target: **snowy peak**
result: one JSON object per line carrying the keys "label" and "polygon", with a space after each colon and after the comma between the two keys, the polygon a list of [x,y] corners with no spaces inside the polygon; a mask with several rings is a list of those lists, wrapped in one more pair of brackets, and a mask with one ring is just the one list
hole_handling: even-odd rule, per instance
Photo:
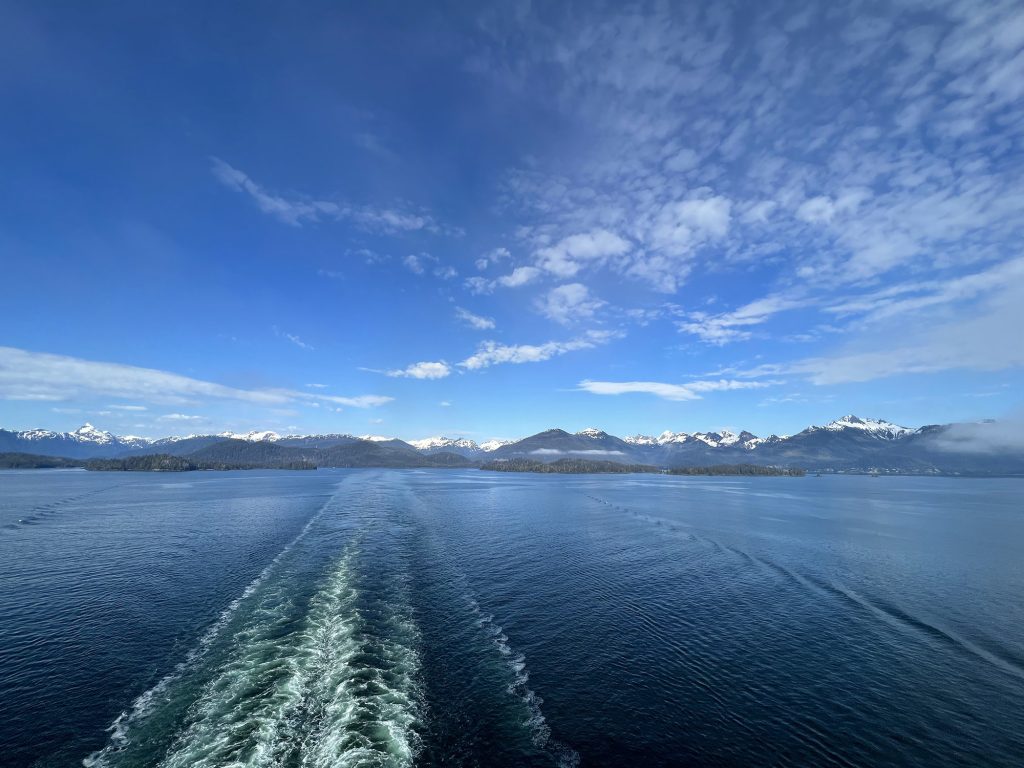
{"label": "snowy peak", "polygon": [[740,436],[728,430],[723,430],[723,432],[719,434],[718,446],[730,446],[740,442]]}
{"label": "snowy peak", "polygon": [[743,447],[748,450],[753,450],[762,445],[773,445],[787,439],[787,437],[782,437],[773,434],[766,437],[758,437],[747,431],[740,432],[740,441]]}
{"label": "snowy peak", "polygon": [[272,431],[251,431],[242,438],[251,442],[274,442],[281,439],[280,435]]}
{"label": "snowy peak", "polygon": [[627,444],[641,446],[652,446],[658,444],[657,438],[650,436],[639,434],[625,437],[623,439]]}
{"label": "snowy peak", "polygon": [[608,435],[605,432],[596,428],[590,427],[576,433],[576,436],[594,439],[599,439]]}
{"label": "snowy peak", "polygon": [[633,445],[644,446],[656,446],[674,443],[685,443],[693,437],[686,432],[674,432],[667,430],[656,437],[639,434],[623,438],[625,442]]}
{"label": "snowy peak", "polygon": [[455,439],[444,436],[435,436],[417,440],[411,440],[407,443],[420,450],[444,448],[457,448],[474,451],[480,449],[476,442],[472,440],[464,438],[459,438]]}
{"label": "snowy peak", "polygon": [[32,441],[44,440],[57,438],[68,437],[70,433],[59,433],[43,429],[33,429],[17,433],[21,439]]}
{"label": "snowy peak", "polygon": [[[719,447],[724,435],[716,432],[705,433],[697,432],[699,433],[694,433],[692,437],[703,442],[712,447]],[[726,431],[725,435],[732,437],[736,437]]]}
{"label": "snowy peak", "polygon": [[250,442],[275,442],[282,439],[278,433],[271,431],[258,431],[254,430],[246,433],[236,433],[228,431],[219,434],[216,436],[231,439],[242,440]]}
{"label": "snowy peak", "polygon": [[73,432],[59,432],[43,429],[34,429],[17,432],[0,431],[4,433],[0,441],[0,451],[16,451],[74,458],[87,458],[103,455],[110,455],[128,450],[148,448],[154,442],[148,438],[132,436],[120,436],[101,430],[87,422]]}
{"label": "snowy peak", "polygon": [[113,443],[116,439],[111,433],[104,431],[98,429],[89,423],[86,423],[69,435],[80,442],[88,442],[103,445],[107,445]]}
{"label": "snowy peak", "polygon": [[883,420],[867,418],[862,418],[849,414],[826,425],[820,429],[836,432],[846,430],[857,430],[882,439],[895,439],[915,431]]}
{"label": "snowy peak", "polygon": [[656,437],[639,434],[624,438],[625,442],[631,445],[653,447],[687,443],[697,441],[714,448],[740,445],[749,450],[766,441],[745,430],[737,434],[727,430],[720,432],[697,433],[675,432],[667,430]]}
{"label": "snowy peak", "polygon": [[514,443],[516,441],[510,440],[505,440],[494,439],[483,442],[479,446],[480,450],[489,453],[495,451],[504,446]]}

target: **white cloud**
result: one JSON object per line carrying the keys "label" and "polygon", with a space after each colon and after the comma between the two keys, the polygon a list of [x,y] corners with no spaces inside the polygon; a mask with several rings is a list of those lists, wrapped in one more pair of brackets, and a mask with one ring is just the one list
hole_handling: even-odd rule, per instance
{"label": "white cloud", "polygon": [[390,370],[386,372],[388,376],[421,379],[438,379],[446,377],[451,374],[451,369],[449,365],[443,361],[431,362],[425,361],[413,364],[403,369]]}
{"label": "white cloud", "polygon": [[870,196],[870,192],[866,190],[846,190],[835,200],[828,196],[818,196],[805,201],[796,209],[796,218],[809,223],[831,223],[836,216],[854,212],[865,199]]}
{"label": "white cloud", "polygon": [[[391,402],[395,399],[389,396],[371,395],[364,395],[348,397],[341,396],[321,395],[313,395],[308,397],[317,400],[358,408],[367,408],[380,406]],[[294,393],[301,397],[303,393]]]}
{"label": "white cloud", "polygon": [[751,224],[767,223],[771,215],[777,209],[778,205],[775,201],[769,200],[764,200],[747,205],[742,215],[744,222]]}
{"label": "white cloud", "polygon": [[387,233],[425,230],[437,233],[458,234],[457,230],[441,227],[428,214],[385,208],[376,208],[369,206],[355,206],[328,200],[318,200],[296,195],[288,197],[269,192],[246,174],[218,158],[211,158],[213,175],[224,185],[249,196],[261,211],[293,226],[325,219],[349,221],[367,230]]}
{"label": "white cloud", "polygon": [[362,408],[382,405],[394,399],[388,396],[366,395],[347,397],[299,392],[286,389],[240,389],[159,370],[114,363],[92,361],[60,355],[34,352],[8,347],[0,347],[0,398],[12,400],[38,399],[55,400],[73,400],[99,396],[132,399],[153,403],[188,403],[206,399],[232,400],[264,406],[276,406],[289,403],[322,401]]}
{"label": "white cloud", "polygon": [[796,211],[796,217],[809,223],[827,223],[831,221],[835,213],[834,206],[830,198],[822,196],[819,196],[808,200],[802,203]]}
{"label": "white cloud", "polygon": [[579,283],[570,283],[552,289],[537,302],[537,308],[545,316],[552,320],[565,325],[591,319],[597,310],[604,306],[605,302],[591,295],[587,287]]}
{"label": "white cloud", "polygon": [[294,334],[282,331],[277,326],[273,326],[274,333],[277,337],[286,339],[294,345],[302,349],[309,351],[315,350],[314,346],[305,342],[298,336]]}
{"label": "white cloud", "polygon": [[665,204],[651,223],[646,241],[652,250],[674,257],[690,255],[697,248],[712,240],[724,237],[728,231],[731,218],[731,201],[721,196],[687,200]]}
{"label": "white cloud", "polygon": [[771,386],[769,382],[721,379],[717,380],[694,381],[684,384],[677,384],[648,381],[630,381],[616,382],[584,380],[579,383],[579,389],[597,395],[617,395],[633,393],[651,394],[666,400],[684,401],[701,399],[701,393],[713,391],[755,389]]}
{"label": "white cloud", "polygon": [[749,303],[733,311],[714,315],[701,311],[689,312],[686,320],[676,323],[680,331],[698,336],[703,342],[720,346],[730,342],[749,339],[753,335],[747,328],[763,323],[777,313],[808,306],[811,302],[806,299],[782,295],[770,295]]}
{"label": "white cloud", "polygon": [[488,294],[493,292],[494,286],[493,281],[477,276],[466,278],[464,285],[469,292],[475,295]]}
{"label": "white cloud", "polygon": [[541,275],[541,270],[532,266],[521,266],[514,269],[511,273],[499,277],[493,280],[478,276],[467,278],[465,282],[465,286],[473,295],[490,294],[498,287],[517,288],[532,282]]}
{"label": "white cloud", "polygon": [[458,272],[453,266],[440,264],[440,259],[428,253],[423,252],[416,254],[410,254],[405,257],[402,262],[405,267],[415,274],[420,275],[425,274],[429,264],[435,265],[431,270],[432,276],[445,280],[453,279],[458,276]]}
{"label": "white cloud", "polygon": [[1024,348],[1011,334],[1012,330],[1024,327],[1024,279],[1019,276],[982,301],[979,306],[951,315],[944,314],[938,306],[934,312],[914,317],[894,316],[833,355],[806,358],[792,362],[764,364],[752,369],[730,371],[735,375],[753,378],[768,376],[798,376],[820,385],[827,385],[869,381],[899,375],[929,373],[953,370],[994,371],[1024,367]]}
{"label": "white cloud", "polygon": [[699,164],[699,156],[691,149],[682,149],[665,161],[665,168],[670,171],[677,172],[685,172],[693,169]]}
{"label": "white cloud", "polygon": [[535,254],[539,267],[560,277],[571,277],[586,265],[595,264],[599,265],[613,257],[621,257],[630,251],[632,247],[628,241],[616,234],[605,229],[596,229],[589,232],[577,234],[564,238],[555,245],[539,249]]}
{"label": "white cloud", "polygon": [[433,271],[434,276],[444,280],[453,279],[458,276],[458,271],[453,267],[449,265],[437,266]]}
{"label": "white cloud", "polygon": [[495,323],[493,319],[475,314],[461,307],[456,307],[456,317],[471,327],[478,330],[490,330],[495,328]]}
{"label": "white cloud", "polygon": [[1024,414],[1017,412],[996,421],[989,421],[978,423],[961,423],[951,425],[948,429],[932,438],[932,443],[937,449],[947,451],[991,454],[1024,451]]}
{"label": "white cloud", "polygon": [[109,405],[108,408],[114,410],[133,412],[140,412],[148,410],[146,406],[138,405]]}
{"label": "white cloud", "polygon": [[916,312],[943,305],[970,300],[1024,280],[1024,257],[1018,257],[981,271],[944,280],[916,281],[893,285],[864,295],[839,298],[832,306],[825,307],[824,311],[841,317],[862,314],[870,321],[877,322],[897,315]]}
{"label": "white cloud", "polygon": [[516,268],[509,274],[496,279],[496,284],[505,287],[519,287],[535,280],[540,274],[540,270],[534,267],[528,266],[522,266]]}
{"label": "white cloud", "polygon": [[[1024,235],[1024,201],[1019,131],[1024,115],[1024,38],[1019,4],[1002,1],[977,5],[955,0],[931,5],[926,21],[915,4],[890,4],[868,16],[844,6],[824,17],[819,9],[789,10],[774,2],[752,8],[718,5],[712,14],[674,4],[582,8],[557,18],[535,13],[513,18],[489,11],[472,68],[491,85],[517,99],[532,99],[585,127],[578,152],[530,157],[504,178],[501,205],[520,216],[521,243],[545,253],[544,260],[560,277],[572,277],[589,261],[568,256],[558,247],[566,236],[603,229],[633,243],[632,251],[599,264],[672,293],[693,270],[722,271],[764,259],[780,285],[801,281],[825,290],[905,270],[899,277],[1002,258]],[[677,210],[679,202],[698,198],[731,202],[730,218],[721,209]]]}
{"label": "white cloud", "polygon": [[290,225],[299,226],[306,220],[316,220],[319,215],[315,205],[301,200],[291,200],[268,193],[243,172],[234,168],[218,158],[212,158],[212,170],[215,177],[226,186],[249,195],[254,201],[262,212],[269,214]]}
{"label": "white cloud", "polygon": [[590,331],[582,337],[564,342],[553,341],[538,345],[507,345],[492,341],[483,342],[476,353],[457,365],[470,370],[477,370],[500,364],[518,364],[544,361],[574,351],[593,348],[622,336],[618,333],[607,331]]}
{"label": "white cloud", "polygon": [[403,264],[411,271],[416,274],[421,275],[425,272],[425,268],[423,264],[421,256],[410,254],[403,259]]}
{"label": "white cloud", "polygon": [[506,248],[502,247],[498,247],[484,254],[475,260],[475,265],[477,269],[482,271],[486,269],[492,264],[496,264],[500,262],[511,258],[511,252]]}
{"label": "white cloud", "polygon": [[171,413],[160,416],[159,420],[165,421],[188,422],[194,422],[205,421],[204,417],[196,415],[191,415],[179,413]]}

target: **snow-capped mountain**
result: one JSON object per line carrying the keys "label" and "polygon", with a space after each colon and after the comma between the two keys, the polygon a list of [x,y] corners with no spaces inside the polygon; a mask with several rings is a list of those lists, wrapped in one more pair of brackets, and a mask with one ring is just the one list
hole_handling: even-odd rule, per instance
{"label": "snow-capped mountain", "polygon": [[70,458],[88,458],[139,449],[148,448],[152,443],[150,439],[134,436],[118,436],[99,429],[87,422],[73,432],[58,432],[41,429],[35,429],[18,432],[0,430],[0,450],[62,456]]}
{"label": "snow-capped mountain", "polygon": [[667,430],[657,436],[653,436],[638,434],[622,438],[626,443],[639,446],[661,446],[676,443],[685,443],[696,438],[685,432],[675,432]]}
{"label": "snow-capped mountain", "polygon": [[481,443],[479,447],[484,453],[491,453],[505,446],[511,444],[516,441],[510,440],[505,440],[493,439]]}
{"label": "snow-capped mountain", "polygon": [[250,442],[276,442],[282,439],[282,436],[273,431],[258,431],[254,430],[246,433],[236,433],[228,431],[219,434],[218,436],[226,438],[242,440]]}
{"label": "snow-capped mountain", "polygon": [[435,436],[422,439],[407,441],[408,445],[426,454],[447,453],[452,453],[469,458],[473,458],[482,453],[481,447],[473,440],[466,438],[451,438],[444,436]]}
{"label": "snow-capped mountain", "polygon": [[[465,466],[467,462],[525,458],[551,461],[570,456],[667,467],[743,463],[795,466],[822,471],[880,469],[921,472],[997,471],[1009,473],[1024,472],[1024,455],[1005,451],[997,457],[956,447],[964,442],[955,425],[908,428],[882,420],[848,415],[821,426],[812,426],[794,435],[759,437],[748,431],[687,432],[667,430],[656,436],[639,434],[622,439],[593,427],[571,433],[555,428],[517,440],[490,440],[480,444],[466,438],[432,437],[405,442],[397,438],[374,435],[353,436],[348,434],[286,435],[266,430],[149,439],[131,436],[118,436],[87,423],[71,433],[34,429],[20,432],[0,429],[0,452],[16,452],[81,459],[160,453],[182,456],[250,456],[254,462],[268,455],[339,462],[323,466]],[[983,425],[970,425],[975,432]]]}
{"label": "snow-capped mountain", "polygon": [[459,448],[471,450],[480,450],[479,446],[475,441],[465,438],[450,438],[443,436],[435,436],[417,440],[412,440],[406,441],[411,445],[420,450],[455,448]]}
{"label": "snow-capped mountain", "polygon": [[539,457],[555,459],[561,457],[584,457],[623,460],[628,454],[630,446],[621,439],[594,428],[589,428],[574,434],[555,428],[522,439],[502,446],[492,451],[495,458],[530,457],[535,458]]}
{"label": "snow-capped mountain", "polygon": [[698,441],[710,447],[730,446],[739,443],[749,447],[760,439],[751,433],[744,431],[738,435],[728,430],[724,430],[720,433],[716,432],[699,432],[693,433],[665,431],[656,437],[637,434],[633,436],[624,438],[624,441],[632,445],[643,446],[656,446],[679,445],[694,441]]}
{"label": "snow-capped mountain", "polygon": [[851,414],[831,422],[823,427],[808,427],[813,430],[822,429],[835,432],[846,430],[858,430],[866,434],[883,439],[896,439],[914,432],[914,430],[882,420],[867,418],[861,418]]}

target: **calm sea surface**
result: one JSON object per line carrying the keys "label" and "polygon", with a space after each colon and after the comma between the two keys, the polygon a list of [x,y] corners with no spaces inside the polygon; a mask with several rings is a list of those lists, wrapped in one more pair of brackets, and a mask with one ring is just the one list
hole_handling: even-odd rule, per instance
{"label": "calm sea surface", "polygon": [[189,473],[184,475],[69,471],[0,472],[0,765],[23,766],[507,766],[529,765],[1024,766],[1024,481],[920,478],[705,478],[501,475],[472,470]]}

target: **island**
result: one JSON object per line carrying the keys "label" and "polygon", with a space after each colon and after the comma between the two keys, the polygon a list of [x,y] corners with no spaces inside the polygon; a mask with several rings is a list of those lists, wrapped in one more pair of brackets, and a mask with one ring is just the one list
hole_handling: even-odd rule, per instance
{"label": "island", "polygon": [[266,463],[238,463],[197,460],[185,457],[162,454],[153,454],[122,458],[100,459],[92,459],[84,463],[85,469],[92,471],[144,471],[173,472],[213,470],[219,471],[262,469],[316,470],[317,464],[299,459],[280,461],[272,464]]}
{"label": "island", "polygon": [[524,458],[511,458],[488,462],[479,467],[483,470],[505,472],[522,472],[564,474],[612,474],[635,473],[662,473],[661,469],[653,466],[640,464],[625,464],[611,461],[565,458],[548,463]]}
{"label": "island", "polygon": [[667,474],[676,475],[729,476],[767,476],[802,477],[806,475],[805,470],[798,468],[792,468],[746,464],[732,464],[728,465],[696,466],[677,467],[669,469]]}

